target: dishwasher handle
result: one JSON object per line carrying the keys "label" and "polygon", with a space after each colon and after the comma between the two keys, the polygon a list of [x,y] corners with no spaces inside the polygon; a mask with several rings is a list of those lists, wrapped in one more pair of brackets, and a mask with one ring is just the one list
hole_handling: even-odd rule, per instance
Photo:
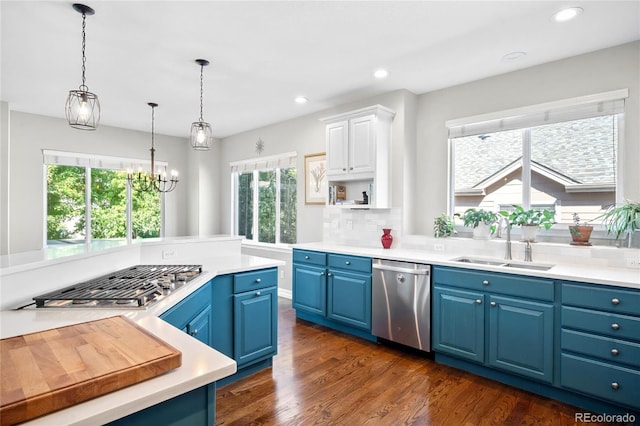
{"label": "dishwasher handle", "polygon": [[415,275],[429,275],[430,269],[416,269],[404,268],[393,266],[373,263],[371,268],[380,270],[404,273]]}

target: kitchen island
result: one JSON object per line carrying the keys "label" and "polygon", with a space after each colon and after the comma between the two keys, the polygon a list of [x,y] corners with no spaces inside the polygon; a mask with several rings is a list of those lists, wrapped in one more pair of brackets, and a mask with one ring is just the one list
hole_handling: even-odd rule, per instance
{"label": "kitchen island", "polygon": [[[89,253],[61,258],[45,259],[36,255],[28,256],[28,262],[5,261],[1,276],[2,303],[0,336],[4,338],[120,315],[127,317],[139,326],[182,352],[182,365],[177,369],[148,380],[35,419],[25,424],[53,424],[84,425],[103,424],[119,419],[175,397],[210,384],[235,373],[238,367],[234,360],[162,320],[158,317],[187,297],[220,276],[281,266],[282,262],[240,254],[240,237],[213,237],[205,239],[176,239],[157,241],[137,246],[111,249],[101,253]],[[203,264],[202,273],[183,287],[146,309],[95,309],[78,308],[64,309],[27,307],[18,310],[14,309],[29,303],[30,299],[38,292],[60,288],[63,281],[51,274],[64,272],[68,284],[121,266],[151,262],[160,264],[193,263]]]}

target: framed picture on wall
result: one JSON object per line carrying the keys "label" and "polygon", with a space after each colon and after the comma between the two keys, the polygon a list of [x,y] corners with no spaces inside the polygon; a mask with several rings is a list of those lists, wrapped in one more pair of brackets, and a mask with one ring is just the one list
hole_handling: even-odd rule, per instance
{"label": "framed picture on wall", "polygon": [[305,204],[325,204],[326,202],[327,187],[326,172],[326,153],[321,153],[311,154],[305,155]]}

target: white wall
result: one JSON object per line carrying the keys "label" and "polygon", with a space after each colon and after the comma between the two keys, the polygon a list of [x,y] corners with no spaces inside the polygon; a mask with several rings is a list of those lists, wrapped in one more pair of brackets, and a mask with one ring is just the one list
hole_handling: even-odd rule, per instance
{"label": "white wall", "polygon": [[222,139],[220,170],[220,200],[221,232],[230,233],[230,173],[229,162],[259,157],[255,150],[255,142],[260,138],[264,141],[265,147],[262,157],[295,151],[298,153],[296,167],[298,171],[297,196],[297,239],[298,243],[322,241],[323,205],[305,205],[303,172],[304,168],[304,155],[326,151],[325,140],[325,125],[318,119],[328,116],[377,104],[385,106],[396,112],[392,128],[392,160],[391,173],[394,177],[391,187],[392,191],[392,206],[402,206],[403,198],[403,180],[401,168],[404,160],[403,144],[405,139],[405,102],[414,95],[404,89],[366,99],[261,128]]}
{"label": "white wall", "polygon": [[[151,142],[150,133],[103,126],[95,131],[81,131],[69,127],[64,119],[53,118],[19,112],[11,111],[8,144],[8,191],[9,237],[3,234],[0,238],[7,241],[8,254],[40,249],[43,243],[45,198],[44,175],[42,150],[46,149],[141,159],[148,159]],[[190,186],[188,168],[188,143],[186,139],[161,135],[156,135],[155,141],[157,160],[169,162],[169,168],[180,171],[180,182],[176,190],[166,195],[166,236],[179,236],[188,234],[188,190]],[[3,198],[6,191],[2,188]]]}
{"label": "white wall", "polygon": [[9,235],[9,203],[8,199],[9,193],[9,189],[8,185],[9,181],[9,132],[10,114],[7,102],[1,101],[0,104],[0,254],[4,254],[8,253]]}
{"label": "white wall", "polygon": [[624,149],[619,159],[622,163],[623,198],[640,200],[640,130],[640,41],[631,43],[533,67],[457,86],[423,94],[418,97],[417,122],[417,161],[416,186],[414,195],[415,233],[430,235],[433,219],[447,209],[448,164],[447,159],[448,144],[445,121],[485,113],[624,88],[629,88],[629,96],[625,105],[625,134]]}

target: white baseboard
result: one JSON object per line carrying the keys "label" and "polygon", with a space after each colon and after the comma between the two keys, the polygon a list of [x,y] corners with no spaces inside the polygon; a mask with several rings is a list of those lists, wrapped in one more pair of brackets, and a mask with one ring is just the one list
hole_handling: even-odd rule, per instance
{"label": "white baseboard", "polygon": [[290,290],[279,288],[278,289],[278,297],[286,298],[291,300],[292,298],[292,291]]}

